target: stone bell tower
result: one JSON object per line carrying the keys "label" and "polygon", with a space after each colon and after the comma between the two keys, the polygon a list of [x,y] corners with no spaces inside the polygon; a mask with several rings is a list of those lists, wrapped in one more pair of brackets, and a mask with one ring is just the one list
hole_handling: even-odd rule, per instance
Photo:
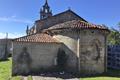
{"label": "stone bell tower", "polygon": [[52,16],[52,10],[50,10],[50,8],[48,4],[48,1],[46,0],[45,4],[43,6],[40,11],[40,19],[48,18],[48,17]]}

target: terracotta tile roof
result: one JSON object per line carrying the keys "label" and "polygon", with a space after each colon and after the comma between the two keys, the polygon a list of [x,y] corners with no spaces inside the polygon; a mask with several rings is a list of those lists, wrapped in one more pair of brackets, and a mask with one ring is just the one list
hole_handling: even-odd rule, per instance
{"label": "terracotta tile roof", "polygon": [[17,38],[12,41],[19,42],[44,42],[53,43],[51,42],[59,43],[59,41],[55,40],[57,39],[51,38],[53,37],[49,35],[44,33],[37,33],[39,34],[35,34],[31,35],[18,38]]}
{"label": "terracotta tile roof", "polygon": [[83,29],[95,29],[108,30],[108,28],[104,26],[100,25],[97,25],[86,22],[79,20],[71,20],[73,21],[69,21],[64,23],[58,24],[49,28],[48,30],[57,29],[61,29],[70,28]]}

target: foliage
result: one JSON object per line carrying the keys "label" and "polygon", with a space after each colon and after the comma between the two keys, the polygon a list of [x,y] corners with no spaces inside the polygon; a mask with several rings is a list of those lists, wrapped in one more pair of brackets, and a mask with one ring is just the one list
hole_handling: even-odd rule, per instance
{"label": "foliage", "polygon": [[118,24],[119,32],[120,30],[120,21]]}
{"label": "foliage", "polygon": [[111,45],[116,45],[120,44],[120,34],[119,30],[113,28],[112,27],[111,32],[108,37],[108,44]]}

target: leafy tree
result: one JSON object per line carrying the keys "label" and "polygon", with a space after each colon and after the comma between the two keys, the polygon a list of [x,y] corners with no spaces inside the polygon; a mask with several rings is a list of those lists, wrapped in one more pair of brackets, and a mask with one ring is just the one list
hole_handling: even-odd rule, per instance
{"label": "leafy tree", "polygon": [[111,45],[116,45],[120,44],[120,31],[116,29],[113,28],[112,27],[111,32],[108,37],[108,44]]}
{"label": "leafy tree", "polygon": [[120,30],[120,21],[118,24],[119,32]]}

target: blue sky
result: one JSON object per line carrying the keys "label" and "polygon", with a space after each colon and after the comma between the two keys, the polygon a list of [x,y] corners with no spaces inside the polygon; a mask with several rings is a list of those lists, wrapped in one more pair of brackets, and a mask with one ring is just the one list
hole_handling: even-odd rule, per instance
{"label": "blue sky", "polygon": [[[120,0],[48,0],[50,6],[53,12],[53,14],[57,14],[58,13],[63,12],[69,8],[70,6],[71,8],[71,9],[83,18],[87,20],[88,22],[98,24],[105,24],[110,27],[116,27],[118,22],[120,22]],[[27,25],[28,25],[32,26],[30,25],[34,24],[34,21],[39,19],[39,13],[40,9],[45,2],[45,0],[0,0],[0,38],[6,36],[4,35],[7,31],[9,33],[9,37],[16,37],[21,36],[25,34],[25,30]]]}

